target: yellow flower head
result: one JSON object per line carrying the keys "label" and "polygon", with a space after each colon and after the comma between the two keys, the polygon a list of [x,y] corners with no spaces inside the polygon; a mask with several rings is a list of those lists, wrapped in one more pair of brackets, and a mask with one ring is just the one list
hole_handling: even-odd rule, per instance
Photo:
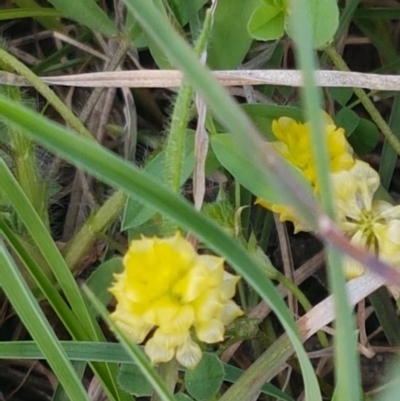
{"label": "yellow flower head", "polygon": [[[335,202],[337,210],[338,223],[345,233],[350,236],[352,243],[365,248],[374,253],[386,262],[396,265],[400,265],[400,206],[393,206],[389,203],[381,200],[374,200],[373,197],[379,186],[379,175],[367,163],[357,160],[351,170],[338,172],[332,174],[335,193]],[[347,278],[353,278],[364,274],[364,266],[348,258],[345,264]]]}
{"label": "yellow flower head", "polygon": [[[299,168],[310,183],[318,193],[317,178],[317,172],[315,162],[312,154],[311,137],[309,124],[300,123],[288,117],[282,117],[272,122],[272,131],[278,141],[272,143],[277,152],[290,163]],[[330,164],[330,171],[334,172],[342,170],[347,170],[353,166],[354,162],[352,154],[352,150],[345,137],[345,133],[343,128],[337,128],[330,117],[325,113],[325,132],[328,148]]]}
{"label": "yellow flower head", "polygon": [[[319,193],[316,168],[312,153],[310,128],[308,124],[300,123],[288,117],[282,117],[272,122],[272,131],[277,140],[271,143],[277,152],[290,163],[300,169],[314,189],[315,193]],[[333,121],[328,114],[324,113],[325,121],[325,133],[328,146],[330,165],[330,170],[333,172],[350,169],[354,164],[353,152],[346,140],[344,130],[336,127]],[[309,227],[302,221],[295,210],[291,206],[273,204],[258,197],[256,203],[275,212],[280,214],[280,221],[290,221],[294,224],[295,232],[304,231],[308,231]]]}
{"label": "yellow flower head", "polygon": [[195,332],[199,341],[207,343],[215,343],[223,340],[225,326],[244,313],[231,299],[235,293],[235,288],[239,278],[224,271],[224,260],[220,257],[197,254],[190,243],[178,233],[172,238],[144,238],[132,241],[123,261],[124,271],[120,274],[115,275],[115,281],[110,290],[117,300],[116,310],[110,315],[117,324],[134,343],[142,343],[151,332],[151,338],[145,343],[145,352],[154,364],[168,361],[175,357],[185,367],[194,368],[200,360],[202,354],[199,346],[192,340],[191,331]]}

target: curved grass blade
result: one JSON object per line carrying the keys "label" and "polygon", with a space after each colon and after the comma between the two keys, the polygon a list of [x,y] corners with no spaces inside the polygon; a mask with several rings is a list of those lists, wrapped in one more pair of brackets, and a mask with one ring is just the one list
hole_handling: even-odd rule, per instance
{"label": "curved grass blade", "polygon": [[71,400],[91,401],[77,375],[66,354],[55,335],[50,325],[39,306],[36,300],[29,289],[17,267],[6,249],[3,243],[0,243],[0,264],[2,268],[2,273],[0,276],[0,283],[4,291],[19,317],[40,349]]}
{"label": "curved grass blade", "polygon": [[[326,213],[333,219],[335,212],[329,173],[329,161],[326,137],[322,134],[324,125],[320,111],[322,107],[322,92],[317,88],[314,73],[316,69],[316,60],[312,45],[312,35],[309,14],[311,3],[306,0],[291,0],[291,20],[297,52],[298,62],[303,72],[304,87],[302,91],[302,99],[305,111],[310,123],[313,153],[317,169],[317,176],[320,186],[321,202]],[[331,245],[327,244],[328,273],[331,289],[334,297],[336,313],[335,360],[335,369],[337,385],[337,400],[361,400],[361,389],[360,370],[356,344],[358,339],[353,335],[356,328],[346,290],[344,273],[342,269],[342,257],[340,252]],[[335,3],[337,0],[327,0]]]}

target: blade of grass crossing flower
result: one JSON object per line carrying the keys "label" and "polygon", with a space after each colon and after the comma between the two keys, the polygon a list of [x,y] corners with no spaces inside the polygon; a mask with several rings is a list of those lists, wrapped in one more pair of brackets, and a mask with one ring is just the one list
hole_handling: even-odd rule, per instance
{"label": "blade of grass crossing flower", "polygon": [[302,368],[309,397],[308,401],[321,400],[317,381],[311,364],[305,352],[296,327],[288,309],[272,283],[263,269],[234,239],[229,236],[215,223],[204,215],[197,213],[188,202],[160,185],[155,179],[99,145],[73,134],[64,128],[25,108],[6,99],[0,97],[0,114],[9,120],[26,128],[34,139],[78,166],[100,178],[111,185],[124,190],[127,194],[140,200],[150,205],[156,210],[175,220],[184,228],[191,231],[208,245],[213,250],[226,258],[235,269],[261,296],[272,308],[282,323],[290,338],[297,353]]}
{"label": "blade of grass crossing flower", "polygon": [[55,335],[50,325],[29,289],[17,267],[9,254],[5,248],[4,244],[0,242],[0,264],[2,267],[2,273],[0,276],[0,283],[4,291],[19,317],[44,355],[47,361],[64,388],[71,400],[90,400],[86,392],[66,354]]}
{"label": "blade of grass crossing flower", "polygon": [[[314,154],[321,191],[321,200],[324,210],[329,216],[334,217],[334,209],[329,174],[328,156],[327,144],[324,136],[319,134],[323,131],[323,123],[320,111],[322,102],[321,92],[316,86],[314,74],[316,67],[316,61],[312,46],[312,39],[311,26],[309,18],[309,11],[310,2],[306,0],[291,0],[291,23],[295,32],[294,39],[296,46],[299,65],[303,72],[304,86],[302,93],[302,98],[306,113],[311,125],[311,134]],[[356,345],[354,338],[355,325],[346,293],[344,273],[341,268],[341,254],[328,244],[327,249],[328,269],[331,288],[335,298],[336,319],[336,337],[335,368],[337,384],[336,394],[338,399],[361,400],[361,387],[359,371],[359,364]]]}
{"label": "blade of grass crossing flower", "polygon": [[128,340],[126,338],[118,328],[114,322],[109,318],[109,314],[106,309],[87,286],[83,286],[83,290],[85,294],[101,316],[108,325],[114,332],[116,336],[130,357],[139,367],[142,372],[159,396],[162,401],[175,401],[175,397],[169,391],[165,384],[159,376],[154,368],[146,356],[140,348],[140,347]]}

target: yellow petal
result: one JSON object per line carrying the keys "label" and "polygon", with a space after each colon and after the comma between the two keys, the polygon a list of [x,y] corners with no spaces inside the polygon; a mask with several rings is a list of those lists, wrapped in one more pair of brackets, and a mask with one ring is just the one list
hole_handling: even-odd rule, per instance
{"label": "yellow petal", "polygon": [[154,365],[160,363],[170,361],[174,357],[175,353],[175,348],[168,348],[156,342],[152,339],[147,341],[147,342],[144,348],[145,353],[149,357],[152,364]]}
{"label": "yellow petal", "polygon": [[236,276],[231,274],[227,272],[224,272],[224,277],[223,282],[220,288],[221,290],[220,297],[221,295],[221,300],[224,302],[231,299],[235,294],[236,290],[236,286],[239,280],[240,280],[240,276]]}
{"label": "yellow petal", "polygon": [[[197,298],[203,292],[218,285],[222,282],[223,274],[223,259],[211,256],[205,255],[203,256],[199,256],[193,268],[180,280],[173,286],[172,291],[174,294],[181,298],[182,302],[190,302]],[[206,263],[212,264],[212,269],[207,266]]]}
{"label": "yellow petal", "polygon": [[187,330],[182,332],[169,333],[164,331],[160,328],[155,331],[152,337],[153,346],[157,345],[162,348],[173,349],[185,342],[189,336],[189,332]]}
{"label": "yellow petal", "polygon": [[195,326],[197,336],[200,341],[211,344],[223,341],[224,337],[224,326],[220,320],[214,319],[210,319],[210,320],[198,322]]}
{"label": "yellow petal", "polygon": [[186,341],[177,348],[176,354],[176,358],[181,365],[189,369],[194,369],[200,361],[202,357],[202,352],[199,346],[189,337]]}
{"label": "yellow petal", "polygon": [[260,205],[265,208],[270,210],[275,213],[279,214],[279,218],[281,222],[289,221],[294,224],[294,232],[297,233],[301,231],[310,231],[310,229],[293,208],[289,206],[273,204],[261,198],[257,198],[255,203]]}
{"label": "yellow petal", "polygon": [[165,332],[172,333],[187,332],[194,323],[195,316],[194,309],[192,305],[183,305],[179,308],[178,312],[173,319],[165,321],[160,326]]}
{"label": "yellow petal", "polygon": [[244,314],[242,310],[240,308],[234,301],[230,300],[231,301],[226,302],[219,318],[224,325],[227,325],[234,321],[236,318],[241,316]]}
{"label": "yellow petal", "polygon": [[400,267],[400,220],[391,220],[385,224],[377,224],[373,227],[378,241],[379,257],[383,260],[389,263],[396,265],[396,267]]}
{"label": "yellow petal", "polygon": [[221,302],[220,293],[220,289],[207,291],[195,300],[192,304],[194,308],[195,314],[195,321],[205,321],[211,319],[220,314],[223,308],[223,302]]}
{"label": "yellow petal", "polygon": [[176,319],[180,311],[181,305],[175,300],[171,296],[166,295],[149,304],[147,309],[145,313],[143,313],[142,317],[144,321],[155,326],[163,326]]}
{"label": "yellow petal", "polygon": [[139,317],[130,313],[130,312],[117,308],[110,316],[113,321],[115,321],[118,326],[127,336],[132,342],[138,344],[144,341],[145,338],[153,327],[151,324],[149,324]]}

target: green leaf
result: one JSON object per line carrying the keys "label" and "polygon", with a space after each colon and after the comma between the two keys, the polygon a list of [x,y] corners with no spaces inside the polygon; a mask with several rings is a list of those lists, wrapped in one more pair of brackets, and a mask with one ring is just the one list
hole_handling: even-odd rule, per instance
{"label": "green leaf", "polygon": [[347,138],[349,143],[353,148],[356,153],[359,157],[363,157],[372,151],[376,146],[378,142],[379,138],[379,132],[375,124],[368,120],[364,119],[360,119],[359,123],[357,127],[351,135]]}
{"label": "green leaf", "polygon": [[[235,178],[240,184],[246,188],[256,196],[275,204],[282,204],[282,197],[279,193],[279,189],[271,181],[268,185],[262,179],[262,175],[257,168],[254,167],[251,160],[235,142],[230,134],[218,134],[211,137],[211,144],[212,148],[220,162]],[[309,185],[300,171],[294,167],[286,163],[294,175],[306,185]],[[261,181],[264,184],[260,185]]]}
{"label": "green leaf", "polygon": [[331,88],[327,88],[328,91],[334,100],[339,103],[342,107],[345,107],[348,101],[349,101],[353,94],[353,89],[351,88],[345,88],[333,87]]}
{"label": "green leaf", "polygon": [[247,30],[247,26],[248,20],[255,9],[259,4],[259,0],[219,0],[215,13],[211,40],[208,51],[207,63],[211,69],[235,69],[244,59],[252,43],[252,39]]}
{"label": "green leaf", "polygon": [[335,124],[339,127],[341,127],[345,129],[345,133],[346,137],[347,137],[351,136],[358,126],[360,122],[360,118],[359,117],[352,109],[344,107],[337,114],[335,118]]}
{"label": "green leaf", "polygon": [[[124,212],[122,222],[122,230],[125,230],[136,227],[143,224],[153,217],[156,211],[147,204],[142,203],[132,198],[128,198]],[[185,141],[185,156],[183,161],[181,186],[189,178],[193,171],[195,162],[194,149],[194,131],[188,131]],[[148,173],[155,178],[162,184],[164,171],[163,172],[165,157],[165,152],[164,150],[152,159],[144,169]]]}
{"label": "green leaf", "polygon": [[189,394],[197,401],[206,401],[212,399],[218,392],[223,381],[225,374],[223,363],[220,360],[215,354],[208,353],[204,353],[201,360],[194,370],[187,370],[184,379],[186,388]]}
{"label": "green leaf", "polygon": [[87,280],[86,283],[100,301],[105,305],[107,305],[111,298],[111,294],[108,289],[109,289],[112,283],[114,274],[122,272],[122,259],[119,257],[115,257],[104,262],[94,270],[94,271]]}
{"label": "green leaf", "polygon": [[255,10],[250,19],[248,25],[248,30],[251,36],[256,39],[265,41],[274,40],[278,39],[282,37],[284,33],[285,17],[284,10],[280,7],[268,4],[264,4]]}
{"label": "green leaf", "polygon": [[[339,24],[339,10],[337,0],[307,0],[309,3],[309,9],[311,13],[310,17],[312,26],[313,46],[318,49],[324,48],[333,41],[337,29]],[[293,28],[287,23],[285,29],[288,35],[293,38]]]}
{"label": "green leaf", "polygon": [[55,8],[63,13],[65,17],[76,21],[88,27],[94,31],[101,33],[108,37],[116,36],[118,32],[115,25],[102,9],[98,6],[94,0],[76,0],[72,1],[58,0],[48,0]]}
{"label": "green leaf", "polygon": [[392,360],[391,367],[389,373],[381,385],[384,390],[376,397],[376,401],[392,401],[397,399],[400,392],[400,359],[397,357],[393,362]]}
{"label": "green leaf", "polygon": [[185,0],[168,0],[171,8],[174,12],[177,18],[182,26],[186,25],[189,21],[191,19],[195,17],[197,13],[204,4],[207,3],[207,0],[193,0],[189,1]]}
{"label": "green leaf", "polygon": [[175,400],[178,401],[193,401],[193,399],[187,395],[182,393],[179,393],[175,395]]}
{"label": "green leaf", "polygon": [[146,378],[142,372],[136,364],[122,364],[118,376],[118,383],[124,391],[128,393],[137,397],[147,397],[152,395],[153,391],[152,386]]}
{"label": "green leaf", "polygon": [[272,121],[281,117],[285,116],[301,122],[303,121],[302,113],[300,109],[286,106],[267,105],[261,104],[247,104],[242,106],[242,107],[250,117],[260,131],[260,132],[264,134],[267,140],[272,141],[276,140],[272,132]]}

